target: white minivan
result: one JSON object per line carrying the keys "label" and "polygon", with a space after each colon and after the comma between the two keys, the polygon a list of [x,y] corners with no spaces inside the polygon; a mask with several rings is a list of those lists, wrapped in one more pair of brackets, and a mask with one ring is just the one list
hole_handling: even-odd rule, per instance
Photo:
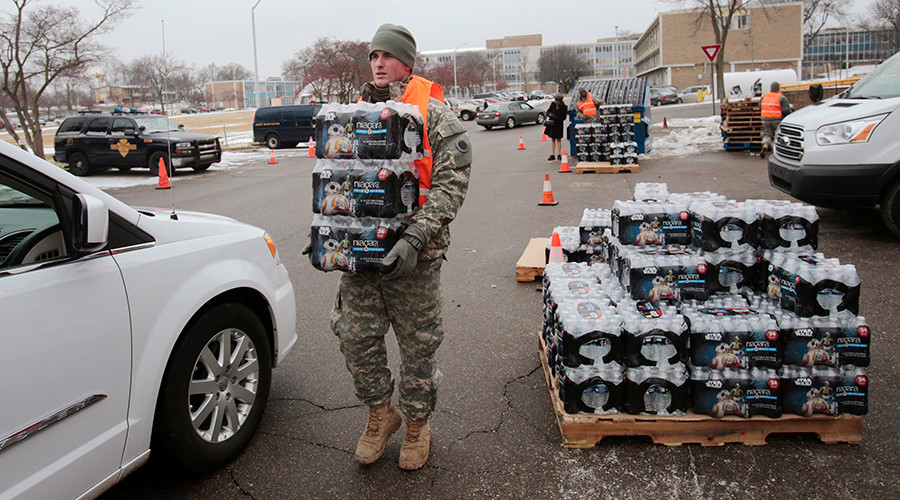
{"label": "white minivan", "polygon": [[0,142],[0,381],[0,500],[94,498],[154,456],[181,469],[201,472],[220,467],[236,457],[252,438],[267,404],[273,368],[279,365],[296,341],[295,292],[273,241],[264,230],[219,215],[133,208],[73,175],[6,142]]}
{"label": "white minivan", "polygon": [[768,160],[769,180],[774,187],[800,200],[819,206],[838,208],[879,207],[884,223],[895,234],[900,236],[900,114],[900,53],[896,53],[848,90],[834,97],[805,107],[785,117],[776,133],[774,153]]}

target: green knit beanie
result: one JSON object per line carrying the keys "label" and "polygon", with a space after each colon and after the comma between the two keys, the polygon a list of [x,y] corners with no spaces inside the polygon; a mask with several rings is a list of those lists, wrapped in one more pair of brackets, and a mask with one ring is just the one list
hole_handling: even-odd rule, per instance
{"label": "green knit beanie", "polygon": [[401,25],[396,25],[387,23],[382,25],[378,28],[371,41],[369,55],[378,50],[389,53],[411,68],[414,66],[416,55],[416,43],[414,38],[407,28]]}

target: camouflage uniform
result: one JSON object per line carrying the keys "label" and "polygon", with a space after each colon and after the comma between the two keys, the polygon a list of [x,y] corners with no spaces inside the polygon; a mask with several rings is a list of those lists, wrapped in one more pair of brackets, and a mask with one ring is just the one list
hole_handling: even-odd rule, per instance
{"label": "camouflage uniform", "polygon": [[[388,365],[384,338],[389,326],[393,327],[400,349],[401,358],[399,410],[409,419],[427,419],[434,410],[437,388],[441,375],[435,364],[435,354],[443,338],[441,311],[440,271],[443,258],[450,244],[449,224],[455,217],[466,196],[472,159],[471,148],[467,133],[453,113],[441,101],[431,98],[428,107],[426,127],[433,157],[431,187],[425,204],[410,221],[428,236],[429,240],[419,253],[416,268],[408,275],[393,281],[381,280],[381,273],[371,271],[355,274],[345,273],[341,276],[339,288],[331,316],[331,328],[338,337],[348,370],[352,375],[357,397],[368,406],[389,402],[393,391],[393,381]],[[404,82],[391,82],[390,88],[391,99],[399,102],[405,90]],[[372,101],[373,84],[367,83],[361,91],[363,101]]]}

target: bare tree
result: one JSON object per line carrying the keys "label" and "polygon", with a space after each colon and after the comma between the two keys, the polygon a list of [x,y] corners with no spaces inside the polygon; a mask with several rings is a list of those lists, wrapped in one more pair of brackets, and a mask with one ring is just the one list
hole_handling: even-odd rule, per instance
{"label": "bare tree", "polygon": [[[0,13],[0,93],[8,97],[21,125],[25,140],[36,156],[44,158],[44,147],[41,129],[39,101],[54,81],[97,62],[103,50],[95,39],[130,14],[132,0],[94,0],[103,11],[97,20],[85,21],[81,19],[77,8],[51,5],[38,5],[40,0],[11,0],[13,11]],[[0,109],[0,118],[17,142],[20,138],[11,127],[5,109]]]}
{"label": "bare tree", "polygon": [[847,16],[847,10],[849,7],[849,0],[804,0],[803,5],[803,26],[804,34],[809,36],[804,38],[804,49],[809,46],[822,29],[830,23]]}
{"label": "bare tree", "polygon": [[869,6],[869,11],[870,19],[866,20],[863,24],[871,29],[882,29],[890,31],[892,47],[896,50],[900,47],[900,0],[877,0]]}
{"label": "bare tree", "polygon": [[492,68],[487,58],[483,53],[473,52],[465,52],[457,55],[457,81],[460,88],[465,89],[465,95],[471,95],[478,92],[490,78]]}
{"label": "bare tree", "polygon": [[589,62],[578,55],[576,48],[572,46],[557,46],[543,51],[538,61],[538,79],[543,82],[556,82],[562,91],[567,91],[573,88],[578,79],[591,74],[591,70]]}
{"label": "bare tree", "polygon": [[363,83],[371,79],[371,72],[368,60],[369,43],[360,41],[346,41],[327,38],[318,38],[312,46],[303,49],[282,64],[282,76],[287,80],[298,80],[305,86],[312,85],[314,94],[321,99],[335,98],[340,102],[349,102],[357,97],[359,89]]}
{"label": "bare tree", "polygon": [[150,90],[164,114],[165,110],[166,99],[175,95],[174,83],[170,79],[186,70],[186,66],[169,54],[165,56],[159,55],[147,55],[135,60],[128,66],[129,78],[129,83]]}

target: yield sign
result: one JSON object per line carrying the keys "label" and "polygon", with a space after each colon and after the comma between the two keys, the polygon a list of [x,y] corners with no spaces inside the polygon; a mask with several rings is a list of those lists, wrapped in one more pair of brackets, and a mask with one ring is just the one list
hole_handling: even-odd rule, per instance
{"label": "yield sign", "polygon": [[700,46],[706,56],[710,62],[714,62],[717,55],[722,46],[721,44],[713,44],[715,45],[704,46]]}

